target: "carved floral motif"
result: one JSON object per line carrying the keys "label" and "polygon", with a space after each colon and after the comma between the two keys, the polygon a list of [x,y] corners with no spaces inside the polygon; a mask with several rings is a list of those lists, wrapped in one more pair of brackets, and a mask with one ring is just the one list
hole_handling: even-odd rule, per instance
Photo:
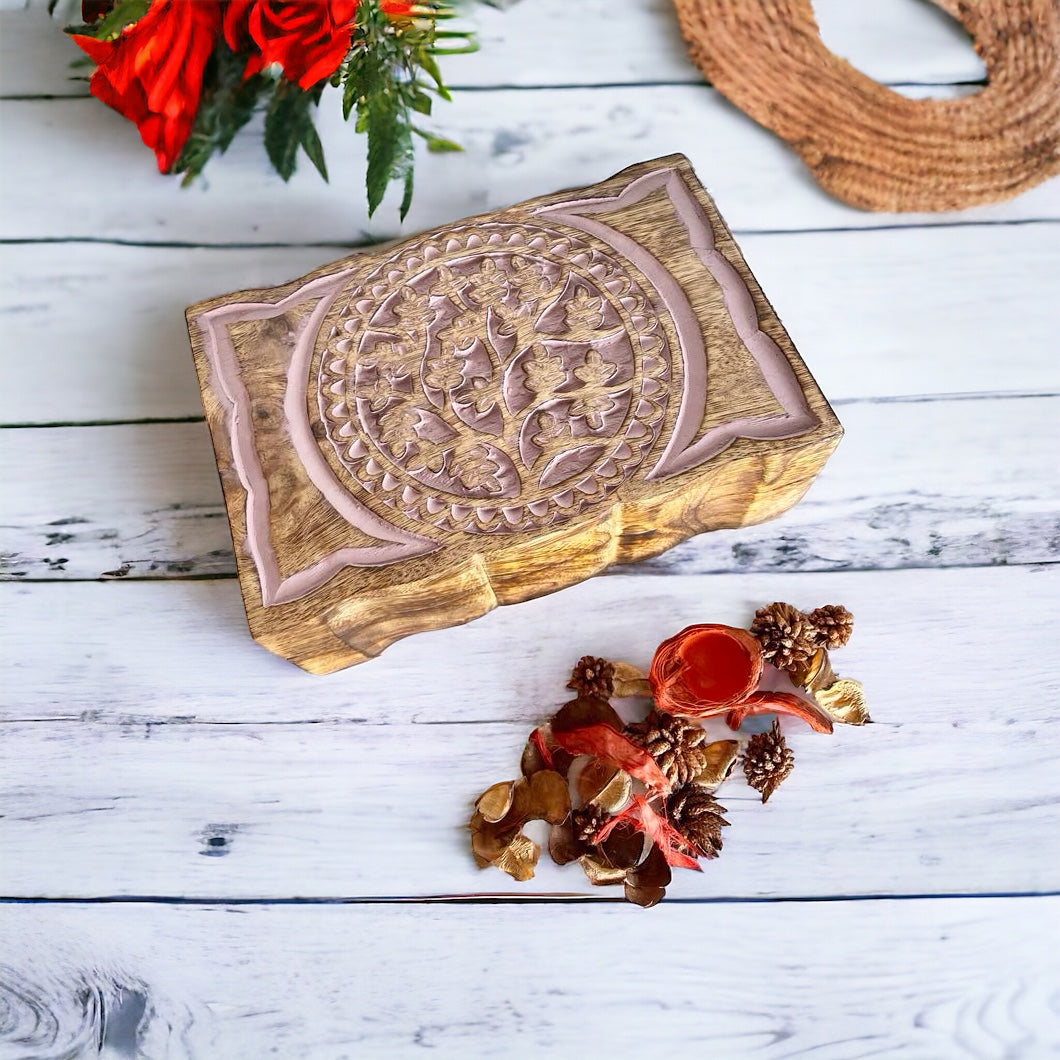
{"label": "carved floral motif", "polygon": [[490,224],[443,233],[407,246],[387,260],[364,282],[340,295],[325,321],[317,374],[319,406],[328,439],[342,469],[374,500],[418,523],[470,532],[510,532],[557,524],[605,498],[633,473],[653,446],[663,422],[671,368],[670,346],[653,303],[625,263],[595,239],[560,228],[523,224]]}

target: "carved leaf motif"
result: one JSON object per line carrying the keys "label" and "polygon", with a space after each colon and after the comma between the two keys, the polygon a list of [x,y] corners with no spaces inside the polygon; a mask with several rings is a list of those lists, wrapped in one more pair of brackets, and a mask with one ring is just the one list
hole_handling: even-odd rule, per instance
{"label": "carved leaf motif", "polygon": [[478,272],[467,277],[468,293],[471,300],[480,307],[485,308],[503,300],[508,291],[508,277],[500,268],[492,257],[487,257]]}
{"label": "carved leaf motif", "polygon": [[539,265],[525,258],[513,259],[514,270],[511,281],[518,292],[521,302],[534,302],[547,296],[553,289],[553,284]]}
{"label": "carved leaf motif", "polygon": [[483,447],[476,447],[472,452],[456,455],[452,461],[452,471],[466,489],[485,489],[491,493],[499,493],[502,488],[497,476],[499,468],[496,462],[491,459]]}
{"label": "carved leaf motif", "polygon": [[356,386],[356,396],[361,399],[368,400],[370,411],[377,412],[384,408],[394,395],[391,381],[383,376],[379,376],[373,380],[360,382]]}
{"label": "carved leaf motif", "polygon": [[424,381],[427,386],[440,391],[447,392],[462,384],[464,380],[463,373],[463,362],[444,355],[428,360]]}
{"label": "carved leaf motif", "polygon": [[479,338],[482,326],[479,320],[472,314],[462,314],[456,318],[440,332],[440,338],[453,344],[458,350],[465,350],[473,344],[475,340]]}
{"label": "carved leaf motif", "polygon": [[604,361],[600,353],[595,349],[589,349],[585,356],[583,365],[574,369],[574,374],[578,380],[589,387],[598,387],[606,385],[614,376],[618,369],[616,365]]}
{"label": "carved leaf motif", "polygon": [[568,330],[573,331],[584,329],[597,330],[603,322],[602,306],[603,302],[601,297],[590,295],[584,288],[578,287],[572,299],[564,307],[566,326]]}
{"label": "carved leaf motif", "polygon": [[548,448],[550,442],[562,436],[569,431],[569,423],[558,418],[547,412],[540,412],[535,419],[539,430],[532,438],[534,444],[544,450]]}
{"label": "carved leaf motif", "polygon": [[488,380],[477,377],[471,380],[471,392],[461,395],[461,399],[470,403],[478,414],[483,414],[487,412],[497,404],[497,395],[494,388]]}
{"label": "carved leaf motif", "polygon": [[407,466],[410,472],[414,473],[424,471],[432,473],[439,473],[444,469],[447,450],[445,446],[428,440],[418,439],[414,448],[414,453],[408,459]]}
{"label": "carved leaf motif", "polygon": [[366,356],[361,357],[360,364],[369,368],[376,368],[380,373],[393,381],[411,375],[413,358],[401,345],[391,341],[384,340],[377,343]]}
{"label": "carved leaf motif", "polygon": [[403,328],[411,334],[433,322],[437,311],[429,305],[428,300],[420,296],[416,291],[409,287],[403,287],[400,293],[399,300],[395,303],[393,310]]}
{"label": "carved leaf motif", "polygon": [[384,412],[379,419],[379,432],[382,443],[387,446],[395,456],[400,456],[408,447],[410,441],[414,440],[414,430],[419,420],[419,412],[409,405],[400,404]]}
{"label": "carved leaf motif", "polygon": [[572,415],[584,417],[589,427],[593,430],[600,430],[603,426],[603,416],[612,410],[615,406],[615,402],[605,393],[588,393],[572,403],[571,410]]}
{"label": "carved leaf motif", "polygon": [[566,380],[567,376],[561,357],[551,355],[541,346],[535,348],[532,357],[524,364],[525,384],[528,389],[538,395],[551,393]]}

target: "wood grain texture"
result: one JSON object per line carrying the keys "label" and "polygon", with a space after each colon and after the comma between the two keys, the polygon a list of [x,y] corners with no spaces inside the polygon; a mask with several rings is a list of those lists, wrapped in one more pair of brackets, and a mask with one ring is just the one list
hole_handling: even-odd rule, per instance
{"label": "wood grain texture", "polygon": [[[481,45],[479,53],[441,61],[450,84],[470,87],[633,84],[659,82],[695,83],[701,79],[682,44],[671,0],[622,0],[621,17],[617,17],[613,0],[580,0],[574,7],[566,0],[522,0],[505,12],[482,4],[467,5],[461,24],[474,25]],[[958,25],[934,8],[904,0],[879,0],[868,18],[845,0],[815,0],[815,11],[827,44],[881,82],[892,84],[940,84],[981,80],[985,70]],[[26,4],[12,0],[11,7],[30,7],[30,11],[0,13],[0,96],[49,95],[86,95],[85,81],[70,78],[67,63],[81,54],[47,17],[45,0],[31,0]]]}
{"label": "wood grain texture", "polygon": [[[655,644],[684,626],[704,619],[745,626],[761,603],[783,598],[805,607],[841,600],[858,615],[854,642],[836,656],[840,670],[862,677],[871,694],[873,715],[906,721],[925,696],[913,687],[923,667],[943,709],[953,707],[949,673],[959,674],[960,687],[979,681],[971,716],[998,726],[1012,716],[1011,673],[1046,695],[1028,698],[1019,709],[1038,720],[1049,717],[1056,678],[1049,653],[1050,623],[1060,607],[1055,589],[1060,566],[808,574],[786,572],[700,576],[615,574],[517,607],[497,610],[468,626],[436,631],[398,644],[377,660],[321,683],[258,648],[245,636],[238,587],[231,581],[0,585],[5,639],[17,664],[11,667],[3,721],[57,720],[106,722],[135,727],[158,723],[349,723],[474,723],[515,720],[526,727],[555,710],[566,695],[562,686],[576,658],[587,653],[648,665]],[[1006,666],[984,670],[979,663],[985,653],[1004,656]],[[943,643],[945,666],[932,668],[933,651]],[[423,676],[439,672],[442,687]],[[1042,616],[1029,626],[1026,614]]]}
{"label": "wood grain texture", "polygon": [[[1049,349],[1060,326],[1060,310],[1054,300],[1039,297],[1038,279],[1060,273],[1060,241],[1056,224],[1036,224],[746,235],[739,240],[747,260],[826,393],[834,400],[962,392],[1055,392],[1060,389],[1060,371],[1040,350]],[[194,373],[187,361],[185,324],[174,308],[240,286],[269,287],[335,258],[335,247],[218,248],[134,247],[82,242],[63,245],[61,253],[51,244],[20,244],[4,249],[8,268],[0,279],[0,318],[11,354],[0,399],[0,423],[62,423],[200,416],[202,408]],[[115,287],[123,292],[123,328],[115,330],[97,309]],[[45,359],[64,386],[39,387],[39,359]],[[1020,320],[1019,341],[1011,342],[1012,319]],[[85,348],[106,349],[106,356],[84,356]]]}
{"label": "wood grain texture", "polygon": [[[1051,562],[1060,538],[1060,496],[1052,454],[1060,397],[988,398],[856,403],[840,405],[848,434],[805,499],[781,519],[758,526],[700,536],[631,571],[690,573],[904,568]],[[235,566],[207,431],[203,423],[0,430],[0,462],[18,470],[1,501],[0,560],[4,578],[62,579],[199,577],[234,574]]]}
{"label": "wood grain texture", "polygon": [[[646,664],[656,641],[704,617],[743,625],[763,599],[788,599],[804,607],[841,599],[858,615],[855,637],[834,659],[839,674],[863,679],[876,725],[820,736],[793,722],[788,731],[798,762],[791,778],[765,808],[739,779],[721,790],[733,824],[722,857],[702,874],[679,873],[671,895],[688,897],[1021,892],[1060,889],[1060,823],[1054,791],[1057,681],[1051,658],[1052,632],[1060,615],[1057,567],[892,574],[881,593],[878,573],[698,578],[607,578],[489,616],[470,626],[420,635],[365,666],[321,683],[256,651],[217,607],[220,585],[9,586],[4,611],[24,664],[13,672],[0,749],[0,845],[19,854],[0,865],[0,895],[63,897],[122,895],[271,898],[295,895],[328,897],[592,891],[582,874],[544,864],[530,886],[473,867],[463,826],[471,799],[491,783],[517,775],[519,750],[530,728],[564,701],[564,675],[583,651]],[[116,626],[107,595],[121,593],[126,620]],[[41,664],[45,627],[54,637],[51,669]],[[234,590],[227,601],[227,616],[239,615]],[[71,617],[67,626],[55,604],[62,598]]]}
{"label": "wood grain texture", "polygon": [[[624,1059],[689,1049],[709,1055],[787,1060],[810,1055],[839,1060],[877,1055],[1035,1059],[1051,1055],[1060,1032],[1055,964],[1044,925],[1060,912],[1058,899],[1041,899],[709,906],[665,905],[649,916],[621,907],[253,907],[160,908],[148,906],[46,908],[10,906],[0,910],[0,931],[15,942],[8,955],[23,971],[15,982],[5,974],[12,1023],[44,1058],[67,1055],[71,1044],[102,1037],[110,1056],[254,1059],[271,1054],[317,1060],[367,1056],[483,1058],[581,1053],[587,1040],[608,1040],[607,1054]],[[658,954],[666,972],[653,976],[623,974],[631,953]],[[25,1060],[10,1031],[0,1046],[2,1060]],[[705,953],[725,953],[721,967]],[[99,1004],[117,1018],[105,1024]]]}
{"label": "wood grain texture", "polygon": [[[911,401],[843,404],[849,435],[809,499],[778,524],[698,538],[643,566],[450,630],[399,643],[379,660],[321,683],[262,651],[247,639],[234,580],[0,585],[5,670],[0,753],[0,881],[26,895],[156,891],[152,903],[0,906],[0,1057],[279,1057],[573,1055],[602,1040],[611,1054],[860,1060],[867,1055],[1035,1060],[1058,1051],[1055,899],[1018,897],[732,905],[670,900],[650,913],[581,899],[580,907],[371,905],[186,907],[164,895],[381,895],[498,890],[505,877],[471,869],[462,828],[471,794],[511,773],[528,726],[562,700],[556,677],[582,649],[646,660],[656,637],[704,616],[742,624],[764,599],[841,600],[858,611],[858,634],[836,661],[868,684],[877,725],[839,738],[792,737],[800,758],[790,782],[765,808],[733,790],[734,835],[703,877],[685,873],[673,896],[1055,891],[1056,600],[1055,567],[893,571],[892,567],[1056,561],[1055,407],[1047,400],[988,395],[1057,392],[1054,224],[1000,224],[1060,216],[1056,183],[1003,208],[960,213],[929,229],[917,218],[870,218],[832,203],[808,183],[793,155],[701,85],[679,42],[670,0],[523,0],[503,16],[482,7],[483,52],[451,63],[450,77],[477,87],[438,112],[438,128],[468,145],[465,157],[421,158],[410,232],[566,184],[589,183],[638,158],[703,144],[696,163],[743,236],[741,244],[826,391],[841,400],[905,396]],[[257,125],[188,193],[156,173],[132,126],[93,101],[36,99],[2,105],[2,237],[58,242],[6,245],[0,423],[65,423],[198,415],[177,307],[221,289],[277,283],[397,227],[391,202],[367,225],[362,204],[363,145],[324,103],[331,188],[302,172],[288,189],[269,172]],[[192,423],[4,431],[1,546],[31,578],[92,578],[130,563],[129,576],[231,575],[232,560],[204,425]],[[925,2],[818,0],[825,42],[880,80],[937,84],[912,95],[960,96],[983,71],[952,25]],[[64,80],[69,43],[21,0],[0,0],[0,96],[85,92]],[[671,975],[607,975],[630,948],[658,959]],[[568,891],[580,874],[556,873],[510,894]],[[115,290],[122,292],[122,328],[105,325]],[[761,573],[685,579],[672,574],[711,569]],[[866,567],[860,574],[792,574],[819,567]],[[929,399],[979,391],[974,401]],[[122,195],[102,194],[120,172]]]}
{"label": "wood grain texture", "polygon": [[[92,99],[0,101],[0,123],[16,149],[5,153],[0,166],[18,165],[18,177],[3,176],[8,205],[0,219],[0,238],[20,240],[97,238],[179,244],[332,243],[350,245],[408,234],[530,198],[561,179],[567,186],[589,185],[638,160],[680,150],[687,155],[735,232],[953,223],[953,216],[870,214],[836,202],[815,186],[794,154],[708,88],[692,85],[631,88],[470,92],[431,121],[439,133],[464,145],[464,153],[417,157],[417,196],[403,227],[397,223],[397,195],[390,195],[369,223],[363,206],[364,138],[351,134],[336,106],[324,106],[318,124],[333,181],[325,185],[314,171],[303,166],[287,185],[269,169],[261,141],[260,119],[253,120],[200,185],[186,189],[158,174],[130,123]],[[1060,181],[1051,181],[1010,202],[961,212],[961,222],[1060,218]],[[78,168],[79,180],[64,184],[60,198],[45,200],[36,189],[53,186],[56,158]],[[123,197],[101,199],[95,192],[118,170],[123,174]]]}
{"label": "wood grain texture", "polygon": [[591,188],[564,191],[437,229],[386,250],[352,255],[279,288],[236,292],[188,308],[188,326],[234,544],[237,572],[254,640],[311,672],[324,674],[373,658],[400,637],[472,620],[495,607],[547,594],[622,563],[653,557],[696,533],[763,522],[784,512],[801,498],[841,438],[842,429],[685,158],[674,155],[636,165]]}

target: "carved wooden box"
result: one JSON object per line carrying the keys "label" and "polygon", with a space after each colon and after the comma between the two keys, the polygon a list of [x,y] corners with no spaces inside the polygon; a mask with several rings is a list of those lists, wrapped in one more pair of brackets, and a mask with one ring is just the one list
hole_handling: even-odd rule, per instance
{"label": "carved wooden box", "polygon": [[233,535],[239,578],[251,631],[260,644],[313,672],[327,672],[365,660],[406,634],[468,621],[492,609],[571,585],[619,562],[650,557],[701,531],[758,522],[782,513],[801,497],[842,435],[841,427],[754,279],[720,216],[683,156],[671,156],[632,167],[593,187],[554,194],[336,262],[280,288],[234,293],[189,308],[189,329]]}

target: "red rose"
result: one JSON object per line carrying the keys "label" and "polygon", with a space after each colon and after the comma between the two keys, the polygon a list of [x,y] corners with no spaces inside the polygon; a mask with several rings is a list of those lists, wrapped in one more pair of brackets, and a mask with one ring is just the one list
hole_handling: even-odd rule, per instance
{"label": "red rose", "polygon": [[711,624],[690,626],[661,644],[654,655],[649,675],[653,698],[660,709],[679,716],[703,718],[726,712],[746,700],[757,687],[763,673],[763,656],[759,643],[748,631],[728,626]]}
{"label": "red rose", "polygon": [[297,83],[305,90],[333,74],[350,50],[357,0],[231,0],[224,17],[225,38],[232,50],[238,53],[254,50],[244,71],[244,78],[248,78],[275,63],[280,65],[286,78]]}
{"label": "red rose", "polygon": [[98,66],[90,81],[92,94],[136,124],[146,145],[155,151],[160,172],[172,169],[191,130],[201,94],[204,69],[221,28],[220,4],[215,0],[154,0],[142,18],[125,28],[114,41],[105,41],[86,36],[73,36],[74,40]]}

